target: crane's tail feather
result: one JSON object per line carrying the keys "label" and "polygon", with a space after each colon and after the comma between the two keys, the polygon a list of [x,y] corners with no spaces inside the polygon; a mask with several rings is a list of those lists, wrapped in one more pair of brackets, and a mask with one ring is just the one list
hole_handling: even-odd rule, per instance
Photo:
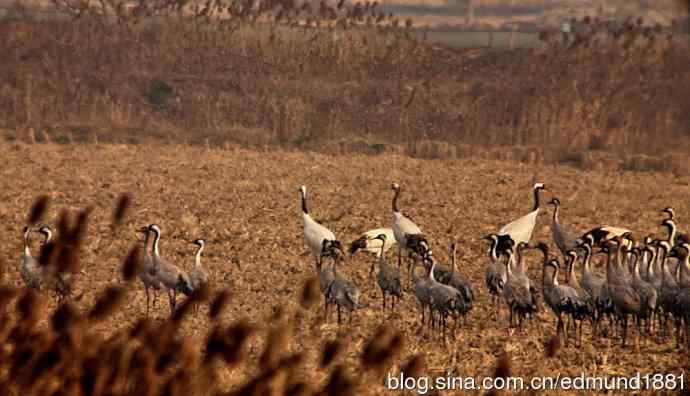
{"label": "crane's tail feather", "polygon": [[351,243],[349,247],[349,253],[351,254],[355,254],[359,249],[363,249],[367,247],[367,238],[366,236],[362,236]]}

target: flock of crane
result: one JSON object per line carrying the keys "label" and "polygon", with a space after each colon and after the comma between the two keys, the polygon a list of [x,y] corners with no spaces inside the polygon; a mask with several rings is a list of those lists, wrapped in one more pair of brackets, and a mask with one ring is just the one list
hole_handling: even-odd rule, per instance
{"label": "flock of crane", "polygon": [[[660,340],[669,335],[669,321],[674,324],[677,343],[690,338],[690,239],[677,231],[674,209],[663,209],[667,216],[660,224],[669,231],[666,239],[655,239],[649,236],[637,241],[629,229],[601,225],[581,234],[570,231],[559,220],[560,201],[555,196],[548,203],[553,206],[551,229],[554,242],[562,254],[562,260],[551,255],[545,242],[530,243],[541,207],[540,193],[547,189],[542,182],[533,186],[534,205],[532,211],[502,227],[499,231],[483,237],[489,244],[484,284],[492,298],[492,316],[499,317],[503,300],[509,311],[509,328],[521,328],[524,321],[534,317],[545,302],[557,319],[557,335],[568,343],[568,327],[574,329],[577,343],[581,343],[584,322],[590,323],[593,337],[619,331],[625,347],[630,317],[635,321],[638,335],[656,333]],[[455,321],[453,329],[471,312],[475,299],[472,284],[461,276],[457,268],[455,243],[450,245],[450,265],[443,265],[435,258],[428,239],[418,226],[398,208],[401,186],[393,182],[392,227],[367,231],[349,245],[349,254],[366,251],[378,257],[369,272],[371,276],[378,265],[376,281],[381,290],[383,308],[395,309],[396,302],[406,292],[413,293],[419,303],[422,324],[446,334],[448,318]],[[313,254],[327,319],[330,307],[335,306],[340,325],[342,309],[348,311],[350,322],[354,311],[362,307],[359,287],[338,269],[345,256],[343,245],[330,230],[312,218],[308,209],[306,186],[299,187],[305,241]],[[187,271],[162,258],[159,249],[161,230],[155,223],[136,230],[143,235],[144,259],[138,275],[145,289],[147,317],[161,290],[168,294],[171,315],[175,312],[178,294],[191,295],[209,282],[209,271],[200,264],[205,244],[203,238],[192,241],[197,246],[192,268]],[[43,234],[43,245],[50,243],[53,233],[49,226],[41,224],[35,227],[23,227],[24,244],[20,265],[20,274],[26,286],[38,290],[51,289],[58,298],[69,297],[74,274],[67,272],[54,273],[31,255],[31,233]],[[525,252],[529,249],[538,249],[543,255],[541,285],[528,277]],[[605,275],[597,274],[590,263],[596,254],[605,254]],[[386,254],[394,246],[397,251],[397,266],[387,263]],[[408,274],[408,284],[402,281],[403,260]],[[560,272],[565,274],[564,283],[559,282]]]}
{"label": "flock of crane", "polygon": [[[159,244],[161,233],[160,227],[155,224],[138,228],[137,232],[144,234],[144,254],[143,263],[138,275],[145,289],[147,305],[146,313],[148,317],[151,305],[156,303],[160,291],[164,290],[168,294],[171,314],[175,312],[178,292],[188,296],[207,284],[209,280],[209,272],[201,263],[201,257],[206,242],[202,239],[196,239],[192,243],[197,246],[192,269],[187,272],[160,256]],[[73,274],[67,271],[57,272],[54,267],[43,265],[31,254],[31,233],[36,232],[44,235],[43,248],[51,242],[53,231],[48,225],[42,224],[32,228],[28,227],[23,228],[24,245],[20,263],[20,275],[26,286],[39,291],[46,289],[52,290],[59,300],[69,297],[72,293]],[[151,292],[155,294],[151,302]]]}
{"label": "flock of crane", "polygon": [[[649,336],[656,328],[659,339],[668,336],[670,320],[675,326],[677,343],[689,338],[690,322],[690,240],[687,235],[677,232],[674,210],[669,207],[662,210],[669,216],[660,223],[668,232],[667,239],[657,239],[647,236],[641,241],[634,239],[631,229],[606,225],[598,226],[580,235],[562,225],[559,218],[560,199],[553,197],[548,203],[554,207],[551,228],[553,240],[563,256],[562,261],[551,255],[546,242],[530,243],[541,207],[540,192],[547,189],[542,182],[533,186],[534,204],[532,211],[502,227],[498,232],[484,237],[489,243],[485,285],[493,300],[492,316],[499,316],[502,299],[509,310],[509,327],[521,328],[524,320],[534,317],[544,302],[557,318],[557,335],[569,343],[568,327],[574,328],[577,344],[582,342],[583,323],[591,323],[593,336],[604,336],[602,321],[606,321],[614,333],[620,331],[623,347],[626,343],[630,317],[634,319],[639,337],[644,329]],[[455,326],[473,309],[474,295],[471,283],[461,277],[457,270],[455,243],[450,246],[451,266],[438,263],[426,237],[417,225],[398,208],[401,186],[393,182],[392,227],[375,229],[364,233],[350,245],[350,255],[362,249],[377,255],[379,269],[377,281],[382,297],[382,307],[386,310],[386,296],[392,297],[391,308],[405,290],[401,274],[405,255],[411,291],[419,303],[422,322],[445,333],[448,318],[454,318]],[[359,301],[360,289],[337,268],[345,256],[342,244],[332,232],[311,217],[307,206],[306,187],[301,185],[300,191],[305,240],[314,257],[327,316],[329,306],[336,305],[338,312],[338,324],[341,320],[341,309],[346,309],[351,314],[362,305]],[[526,269],[526,253],[527,249],[538,249],[543,255],[541,285],[529,278]],[[594,272],[591,263],[595,254],[606,254],[604,276]],[[397,266],[388,264],[384,253],[395,245],[397,252]],[[561,284],[558,277],[563,271],[566,280]],[[331,259],[331,266],[324,265],[324,259]],[[425,270],[423,275],[418,274],[418,266]],[[577,265],[581,266],[578,279]]]}

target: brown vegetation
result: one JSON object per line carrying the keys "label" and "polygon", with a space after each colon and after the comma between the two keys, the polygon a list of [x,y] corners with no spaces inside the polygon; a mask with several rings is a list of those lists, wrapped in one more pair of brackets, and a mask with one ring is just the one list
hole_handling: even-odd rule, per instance
{"label": "brown vegetation", "polygon": [[[492,305],[483,284],[486,251],[478,238],[531,208],[530,188],[534,177],[546,181],[563,202],[561,220],[581,231],[603,223],[628,227],[643,235],[663,232],[658,225],[660,207],[673,206],[686,230],[690,177],[629,172],[578,171],[568,167],[527,166],[516,162],[467,159],[463,160],[424,161],[397,155],[335,157],[314,153],[209,150],[189,146],[51,145],[2,144],[0,152],[6,164],[0,169],[0,222],[5,237],[0,245],[0,346],[0,387],[7,395],[44,394],[38,390],[60,391],[64,394],[140,395],[305,394],[400,394],[384,388],[385,375],[405,369],[417,375],[500,376],[611,375],[688,371],[686,352],[673,349],[673,340],[659,344],[651,340],[626,350],[610,339],[592,341],[586,329],[584,347],[553,344],[555,324],[549,312],[543,311],[522,332],[508,336],[505,315],[499,321],[487,320]],[[345,243],[366,230],[390,223],[389,180],[399,181],[405,188],[404,207],[425,232],[443,262],[445,247],[453,238],[459,242],[459,271],[472,282],[476,291],[475,308],[447,346],[419,325],[415,298],[407,293],[394,312],[381,315],[379,290],[368,274],[371,257],[349,257],[341,269],[360,286],[365,307],[357,312],[351,325],[338,326],[333,316],[326,322],[312,260],[303,242],[296,187],[305,182],[311,190],[312,211],[321,218],[338,218],[327,224]],[[20,229],[29,220],[61,225],[61,213],[90,207],[86,232],[77,233],[79,269],[74,294],[84,296],[58,307],[46,296],[24,291],[19,285]],[[153,221],[163,228],[162,255],[188,270],[193,262],[189,241],[202,236],[209,242],[203,261],[213,275],[212,290],[198,316],[188,311],[195,300],[182,303],[181,313],[171,320],[161,298],[152,319],[145,320],[145,297],[139,280],[128,281],[137,267],[134,230]],[[533,239],[550,241],[547,215],[541,217]],[[540,279],[539,255],[530,253],[528,260],[531,279]],[[387,170],[383,181],[376,169]],[[49,197],[32,204],[41,193]]]}
{"label": "brown vegetation", "polygon": [[250,12],[234,3],[217,2],[220,12],[190,5],[179,12],[174,3],[162,2],[128,12],[108,2],[118,17],[105,17],[99,8],[67,8],[78,17],[38,21],[26,16],[0,20],[3,83],[0,87],[0,116],[10,139],[56,142],[104,141],[119,142],[161,141],[215,146],[233,144],[258,147],[275,146],[370,152],[395,151],[434,157],[460,157],[478,152],[477,146],[503,152],[500,156],[523,157],[512,148],[535,153],[526,156],[549,162],[586,163],[597,157],[607,157],[616,164],[629,162],[632,155],[664,156],[688,150],[690,78],[690,52],[683,40],[632,21],[611,32],[604,25],[592,27],[593,34],[545,35],[542,49],[497,50],[487,49],[459,50],[410,38],[400,22],[373,7],[342,4],[311,6],[284,1]]}

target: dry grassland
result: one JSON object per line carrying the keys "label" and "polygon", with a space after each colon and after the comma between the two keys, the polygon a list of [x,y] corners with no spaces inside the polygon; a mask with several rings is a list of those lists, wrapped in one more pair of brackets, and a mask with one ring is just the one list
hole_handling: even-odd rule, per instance
{"label": "dry grassland", "polygon": [[[617,340],[592,340],[587,330],[583,347],[563,346],[552,359],[545,357],[546,344],[555,331],[555,318],[545,309],[521,332],[508,337],[506,316],[497,321],[488,319],[489,297],[484,287],[485,246],[478,238],[528,211],[532,204],[530,187],[535,179],[545,182],[563,202],[561,221],[581,231],[603,223],[629,227],[640,235],[661,234],[659,209],[673,205],[685,230],[690,216],[690,177],[667,174],[602,171],[585,172],[562,166],[532,166],[506,161],[474,160],[419,160],[397,155],[368,156],[360,155],[332,156],[310,153],[209,150],[182,146],[83,145],[0,145],[4,165],[0,169],[0,224],[3,236],[0,251],[3,285],[19,285],[18,263],[22,244],[21,229],[35,197],[45,193],[52,199],[45,220],[53,225],[60,210],[94,207],[84,245],[77,294],[85,293],[76,304],[81,311],[92,305],[103,287],[121,283],[120,266],[129,248],[135,243],[134,228],[153,222],[162,227],[161,253],[179,266],[191,268],[194,238],[205,237],[208,245],[203,260],[212,273],[213,288],[231,290],[230,304],[222,319],[226,323],[246,319],[261,329],[250,338],[247,361],[235,368],[219,368],[217,390],[232,389],[258,373],[267,324],[287,318],[288,350],[307,352],[297,376],[316,389],[326,382],[330,371],[316,367],[322,345],[330,340],[340,340],[346,349],[335,357],[357,381],[356,394],[395,394],[382,386],[386,370],[396,373],[409,357],[420,354],[426,363],[423,373],[482,377],[494,374],[497,357],[507,350],[511,361],[511,375],[524,377],[566,375],[631,375],[637,372],[677,372],[687,365],[686,351],[675,350],[673,341],[661,344],[651,341],[623,350]],[[448,243],[458,240],[460,272],[473,283],[477,300],[467,322],[445,346],[437,336],[421,329],[415,297],[407,292],[395,312],[381,314],[379,287],[367,276],[371,257],[349,257],[341,269],[361,287],[365,304],[350,324],[336,325],[334,316],[324,322],[321,299],[310,311],[298,305],[303,283],[316,272],[303,240],[297,186],[307,185],[312,211],[347,244],[362,231],[390,224],[391,180],[403,185],[401,205],[429,236],[436,256],[446,263]],[[382,372],[364,371],[358,364],[364,345],[382,323],[403,333],[402,348]],[[138,280],[127,294],[126,302],[93,330],[106,336],[130,327],[145,313],[145,296]],[[184,319],[180,334],[195,348],[201,348],[210,326],[203,306],[201,314]],[[111,213],[119,194],[131,193],[132,205],[122,228],[113,235],[109,228]],[[533,239],[550,241],[548,213],[542,213]],[[530,278],[541,280],[540,255],[532,251],[528,257]],[[167,302],[162,295],[154,315],[161,322],[168,316]],[[50,302],[41,325],[55,303]],[[232,262],[239,260],[241,270]]]}

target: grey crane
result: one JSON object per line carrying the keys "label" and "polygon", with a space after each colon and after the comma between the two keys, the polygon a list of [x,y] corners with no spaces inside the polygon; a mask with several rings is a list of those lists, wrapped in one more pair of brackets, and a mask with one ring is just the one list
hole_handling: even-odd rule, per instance
{"label": "grey crane", "polygon": [[39,264],[37,259],[32,256],[30,244],[31,244],[30,239],[31,229],[26,226],[22,229],[23,235],[23,249],[20,258],[20,275],[26,286],[35,290],[41,290],[43,282],[43,271]]}
{"label": "grey crane", "polygon": [[434,272],[436,264],[430,249],[425,256],[425,258],[431,266],[429,273],[429,281],[430,279],[429,290],[431,303],[432,319],[433,324],[433,312],[436,311],[439,315],[439,323],[442,328],[444,337],[445,335],[447,316],[456,314],[464,309],[464,300],[461,293],[457,290],[447,285],[442,284],[435,279]]}
{"label": "grey crane", "polygon": [[580,284],[591,298],[595,308],[593,319],[594,333],[597,333],[599,324],[602,317],[606,314],[611,313],[613,308],[607,295],[607,291],[604,290],[605,284],[605,279],[592,272],[591,267],[591,263],[593,243],[593,239],[590,235],[580,246],[584,250],[584,254],[581,275]]}
{"label": "grey crane", "polygon": [[377,283],[381,289],[383,306],[382,307],[385,311],[386,305],[386,294],[390,294],[392,299],[391,308],[394,309],[396,298],[402,298],[402,290],[400,277],[400,273],[398,269],[389,265],[386,261],[384,251],[386,244],[387,238],[386,234],[380,234],[374,238],[381,241],[380,251],[381,251],[378,259],[379,269],[377,277]]}
{"label": "grey crane", "polygon": [[[162,287],[160,281],[156,276],[154,263],[151,252],[149,249],[149,243],[151,232],[148,226],[143,226],[136,231],[144,234],[144,253],[143,264],[138,274],[140,280],[144,286],[146,297],[146,316],[149,316],[151,305],[155,308],[159,293]],[[151,300],[150,292],[153,291],[154,295],[152,305]]]}
{"label": "grey crane", "polygon": [[659,272],[656,267],[657,261],[656,259],[657,255],[657,251],[655,248],[655,242],[650,236],[646,236],[644,241],[644,245],[642,249],[642,255],[641,262],[644,266],[644,270],[641,274],[643,279],[658,289],[660,285],[661,278],[658,276]]}
{"label": "grey crane", "polygon": [[471,283],[467,280],[462,278],[457,271],[457,263],[456,259],[457,253],[457,247],[455,242],[450,244],[451,262],[451,274],[446,284],[460,292],[464,301],[462,308],[459,313],[463,317],[473,308],[474,296]]}
{"label": "grey crane", "polygon": [[336,303],[329,293],[331,284],[335,278],[333,264],[324,268],[323,265],[323,258],[329,257],[333,259],[338,256],[331,253],[335,248],[332,241],[323,238],[320,253],[321,256],[316,259],[316,268],[318,273],[320,288],[324,296],[324,311],[326,319],[328,319],[329,306]]}
{"label": "grey crane", "polygon": [[411,274],[412,282],[412,287],[414,294],[420,305],[421,319],[421,323],[425,324],[425,313],[427,309],[430,311],[429,322],[431,325],[431,299],[430,286],[431,284],[428,272],[432,268],[426,266],[426,261],[422,260],[422,265],[426,272],[424,277],[420,277],[416,275],[417,260],[414,260]]}
{"label": "grey crane", "polygon": [[503,297],[509,309],[509,326],[513,327],[514,318],[517,317],[518,327],[521,328],[523,320],[528,316],[538,311],[538,305],[536,300],[528,287],[525,287],[524,283],[517,280],[513,275],[511,267],[514,253],[512,249],[506,249],[505,252],[507,259],[505,263],[506,271],[506,282],[503,288]]}
{"label": "grey crane", "polygon": [[171,313],[173,315],[176,309],[176,302],[177,294],[181,292],[186,295],[191,295],[193,291],[188,273],[182,270],[160,256],[159,247],[161,232],[160,228],[156,224],[152,224],[147,228],[154,234],[154,238],[152,246],[152,258],[154,265],[154,269],[155,275],[163,288],[165,288],[168,294]]}
{"label": "grey crane", "polygon": [[639,270],[639,264],[641,256],[641,250],[638,248],[633,248],[633,253],[636,259],[633,261],[632,278],[632,284],[633,288],[641,298],[641,302],[640,319],[646,320],[648,329],[650,332],[654,317],[657,306],[657,289],[651,284],[642,279]]}
{"label": "grey crane", "polygon": [[[563,337],[567,346],[568,342],[568,337],[567,330],[562,317],[563,313],[571,315],[579,309],[579,306],[583,304],[576,292],[572,287],[565,285],[560,285],[558,279],[559,263],[557,259],[550,259],[544,263],[543,270],[543,292],[545,301],[557,318],[557,334]],[[551,276],[547,277],[546,268],[551,266],[553,269]]]}
{"label": "grey crane", "polygon": [[[503,289],[506,282],[506,269],[505,265],[501,264],[497,253],[497,249],[499,242],[499,238],[497,234],[490,234],[482,238],[482,239],[490,241],[489,256],[489,262],[485,271],[485,283],[491,297],[493,309],[492,311],[492,315],[498,315],[500,307],[498,303],[499,299],[503,294]],[[511,238],[508,244],[508,249],[512,249],[514,244]]]}
{"label": "grey crane", "polygon": [[[72,294],[74,276],[73,272],[63,271],[55,273],[51,271],[46,272],[44,267],[43,279],[44,283],[49,281],[50,285],[54,291],[58,301],[68,297]],[[52,238],[53,234],[52,229],[47,225],[43,224],[38,227],[37,231],[44,236],[43,247],[52,242]]]}
{"label": "grey crane", "polygon": [[[578,260],[577,250],[571,249],[566,252],[567,261],[566,262],[567,276],[566,285],[575,290],[579,299],[578,303],[575,308],[576,308],[571,314],[574,324],[578,324],[580,325],[575,327],[576,332],[577,342],[581,345],[583,325],[584,319],[594,320],[595,305],[591,296],[578,280],[574,267]],[[578,332],[578,326],[579,328],[579,335]]]}
{"label": "grey crane", "polygon": [[333,261],[332,271],[333,273],[333,280],[330,284],[326,292],[327,294],[327,298],[336,304],[338,316],[338,324],[341,324],[341,309],[344,308],[349,311],[349,322],[351,323],[353,312],[360,307],[359,300],[360,292],[358,287],[349,280],[341,275],[337,270],[337,264],[340,258],[339,256],[336,256]]}
{"label": "grey crane", "polygon": [[[195,239],[192,243],[198,247],[195,253],[194,263],[193,267],[189,272],[189,280],[192,291],[195,291],[208,284],[209,280],[209,273],[207,269],[202,266],[201,260],[201,256],[203,251],[205,247],[205,241],[202,239]],[[197,303],[194,310],[198,311],[198,305]]]}
{"label": "grey crane", "polygon": [[[615,313],[621,323],[623,332],[622,337],[622,346],[626,345],[629,315],[638,316],[642,307],[640,296],[626,280],[621,278],[620,273],[614,269],[612,260],[607,259],[606,278],[606,284],[609,297],[613,305]],[[617,237],[615,241],[607,243],[602,249],[609,252],[613,248],[612,244],[616,244],[620,245],[623,241]]]}
{"label": "grey crane", "polygon": [[560,223],[559,214],[561,202],[557,197],[553,197],[549,203],[554,206],[551,228],[552,236],[555,243],[561,252],[565,260],[566,256],[566,252],[577,247],[578,243],[576,234],[572,231]]}
{"label": "grey crane", "polygon": [[[679,347],[683,333],[690,344],[690,288],[679,281],[679,288],[669,290],[673,296],[673,301],[666,308],[675,319],[677,344]],[[690,244],[683,242],[673,249],[671,254],[679,259],[679,268],[677,271],[680,279],[680,273],[690,271]]]}

